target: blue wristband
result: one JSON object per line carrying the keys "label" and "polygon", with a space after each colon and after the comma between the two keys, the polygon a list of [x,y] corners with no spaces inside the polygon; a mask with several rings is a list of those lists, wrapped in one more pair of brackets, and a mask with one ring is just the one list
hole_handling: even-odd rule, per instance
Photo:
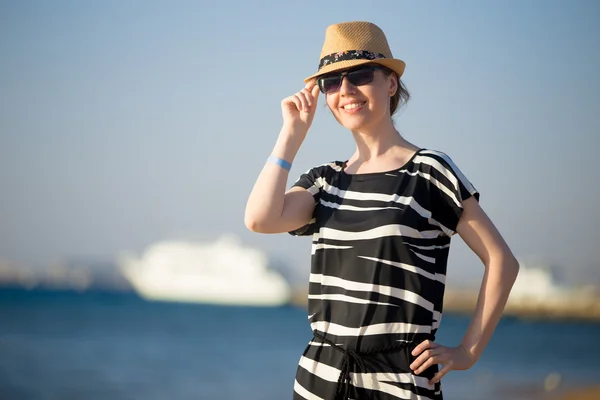
{"label": "blue wristband", "polygon": [[271,163],[279,166],[284,169],[288,171],[290,171],[291,167],[291,163],[283,159],[273,156],[269,156],[267,161]]}

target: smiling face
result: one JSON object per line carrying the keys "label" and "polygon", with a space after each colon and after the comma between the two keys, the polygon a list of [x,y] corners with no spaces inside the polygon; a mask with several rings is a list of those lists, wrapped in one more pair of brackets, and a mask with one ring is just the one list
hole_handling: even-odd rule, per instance
{"label": "smiling face", "polygon": [[[397,80],[394,73],[388,74],[378,68],[374,70],[373,81],[356,86],[345,75],[338,90],[326,95],[327,105],[339,123],[346,128],[355,131],[366,131],[377,127],[384,123],[391,123],[390,104],[391,97],[397,90]],[[357,70],[353,68],[348,70],[339,71],[335,73]]]}

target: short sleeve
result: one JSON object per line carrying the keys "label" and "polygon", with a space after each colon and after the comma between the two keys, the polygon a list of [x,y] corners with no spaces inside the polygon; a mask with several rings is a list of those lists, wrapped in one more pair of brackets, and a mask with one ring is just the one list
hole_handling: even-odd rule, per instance
{"label": "short sleeve", "polygon": [[316,218],[317,210],[320,201],[322,182],[322,167],[315,167],[301,175],[298,179],[291,187],[300,187],[305,189],[312,195],[315,202],[315,208],[313,212],[313,216],[310,222],[304,226],[288,233],[294,236],[308,236],[318,231],[317,220]]}
{"label": "short sleeve", "polygon": [[434,224],[439,226],[446,235],[451,236],[455,234],[460,219],[464,210],[462,202],[473,196],[479,201],[480,194],[474,186],[454,163],[450,157],[442,152],[432,151],[425,151],[424,154],[428,159],[427,163],[429,167],[429,182],[431,205],[431,213]]}

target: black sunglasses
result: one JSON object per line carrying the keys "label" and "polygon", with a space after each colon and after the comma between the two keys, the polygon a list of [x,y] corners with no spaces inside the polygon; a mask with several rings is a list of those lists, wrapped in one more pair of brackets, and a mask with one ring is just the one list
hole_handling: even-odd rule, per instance
{"label": "black sunglasses", "polygon": [[368,84],[372,82],[374,78],[374,73],[376,69],[382,69],[381,67],[375,66],[365,66],[356,68],[339,73],[326,75],[318,78],[317,82],[322,93],[327,94],[333,93],[339,90],[341,86],[344,77],[346,77],[351,84],[355,86],[359,86]]}

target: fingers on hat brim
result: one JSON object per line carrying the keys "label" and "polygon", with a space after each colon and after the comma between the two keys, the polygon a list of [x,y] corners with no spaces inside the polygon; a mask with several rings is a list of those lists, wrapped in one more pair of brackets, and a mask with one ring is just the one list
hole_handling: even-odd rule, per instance
{"label": "fingers on hat brim", "polygon": [[303,81],[306,83],[305,88],[310,91],[311,90],[313,89],[316,84],[316,78],[308,78]]}

